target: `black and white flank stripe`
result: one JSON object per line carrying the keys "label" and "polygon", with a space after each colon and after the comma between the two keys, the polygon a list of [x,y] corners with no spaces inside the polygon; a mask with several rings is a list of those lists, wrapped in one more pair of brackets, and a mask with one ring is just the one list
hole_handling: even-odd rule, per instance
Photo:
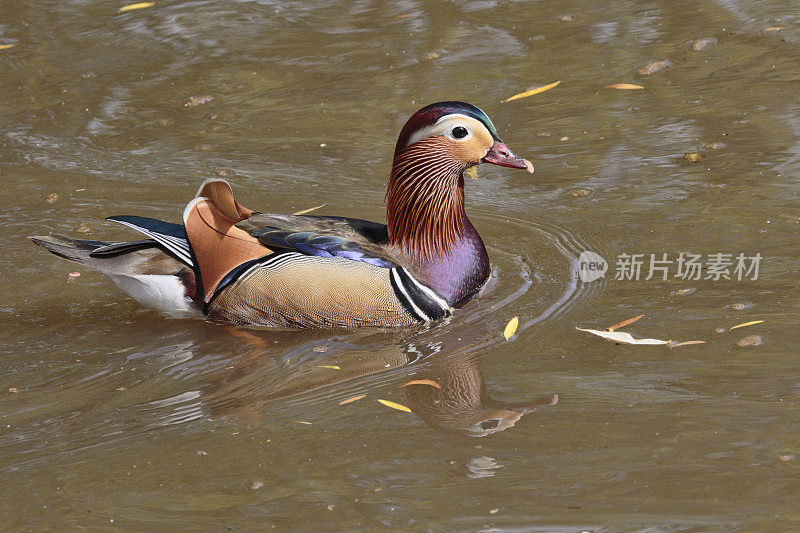
{"label": "black and white flank stripe", "polygon": [[437,294],[433,290],[421,283],[408,273],[407,269],[400,267],[390,268],[390,279],[392,287],[397,297],[409,313],[418,320],[429,322],[443,318],[450,315],[452,310],[447,301]]}

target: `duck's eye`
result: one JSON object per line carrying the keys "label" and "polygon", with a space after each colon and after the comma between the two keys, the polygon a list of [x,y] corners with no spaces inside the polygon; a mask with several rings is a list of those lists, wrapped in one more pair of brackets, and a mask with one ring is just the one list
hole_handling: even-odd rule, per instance
{"label": "duck's eye", "polygon": [[465,127],[461,126],[457,126],[452,129],[452,136],[456,139],[462,139],[466,137],[469,133],[467,129]]}

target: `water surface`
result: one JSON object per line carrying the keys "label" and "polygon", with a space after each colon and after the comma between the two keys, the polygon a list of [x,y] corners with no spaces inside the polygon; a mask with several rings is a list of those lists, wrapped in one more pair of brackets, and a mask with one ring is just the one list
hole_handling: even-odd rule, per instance
{"label": "water surface", "polygon": [[[3,301],[0,305],[0,499],[0,520],[10,530],[74,529],[357,529],[581,531],[747,531],[800,528],[800,427],[797,341],[800,112],[798,65],[800,21],[795,4],[780,1],[636,2],[385,2],[159,1],[151,8],[116,14],[121,5],[93,0],[63,2],[23,0],[0,4],[0,56],[0,152]],[[102,276],[50,256],[28,242],[25,236],[54,232],[101,239],[137,238],[103,218],[113,214],[136,214],[175,221],[203,178],[225,176],[243,205],[270,212],[290,212],[326,203],[320,213],[383,220],[383,194],[396,135],[407,117],[424,104],[443,99],[462,99],[484,108],[511,149],[535,162],[536,174],[484,166],[467,185],[467,210],[493,258],[493,278],[484,295],[445,323],[397,331],[249,332],[192,321],[165,320],[124,297]],[[619,254],[677,255],[681,253],[762,255],[758,280],[679,279],[623,280],[613,279]],[[574,328],[602,328],[642,313],[646,317],[624,329],[638,336],[707,343],[679,347],[613,345]],[[611,263],[605,279],[585,283],[577,277],[577,256],[590,249]],[[500,104],[512,94],[559,79],[562,85],[536,97]],[[520,317],[519,333],[507,342],[501,330],[512,316]],[[637,71],[660,59],[673,65],[649,75]],[[412,379],[431,379],[443,387],[400,386]],[[385,408],[377,398],[409,406],[411,414]],[[639,83],[643,90],[602,89],[614,83]],[[761,335],[761,346],[739,347],[738,340]],[[694,50],[693,41],[711,38],[706,49]],[[730,331],[730,326],[756,320],[766,322]],[[340,407],[339,401],[364,394],[364,398]]]}

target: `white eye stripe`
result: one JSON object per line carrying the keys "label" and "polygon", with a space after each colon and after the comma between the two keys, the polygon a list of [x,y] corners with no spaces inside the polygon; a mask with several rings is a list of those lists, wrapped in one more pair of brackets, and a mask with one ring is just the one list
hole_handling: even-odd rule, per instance
{"label": "white eye stripe", "polygon": [[469,120],[474,121],[475,119],[466,115],[458,113],[453,113],[455,114],[451,114],[445,115],[439,118],[434,124],[435,125],[447,120],[458,118],[468,119]]}
{"label": "white eye stripe", "polygon": [[[485,126],[472,117],[463,114],[457,113],[452,114],[444,115],[437,120],[435,124],[437,124],[445,120],[457,117],[464,118],[472,122],[476,122],[485,128]],[[487,117],[485,117],[489,122],[492,129],[496,129],[495,128],[491,120]],[[486,132],[489,132],[488,128]]]}
{"label": "white eye stripe", "polygon": [[[475,119],[459,113],[455,113],[442,116],[432,125],[422,128],[410,136],[407,146],[423,139],[435,136],[444,135],[452,139],[459,140],[464,140],[470,138],[474,132],[481,128],[486,131],[486,136],[492,136],[484,125]],[[467,137],[457,138],[453,137],[451,131],[457,126],[461,126],[466,128],[469,133]]]}

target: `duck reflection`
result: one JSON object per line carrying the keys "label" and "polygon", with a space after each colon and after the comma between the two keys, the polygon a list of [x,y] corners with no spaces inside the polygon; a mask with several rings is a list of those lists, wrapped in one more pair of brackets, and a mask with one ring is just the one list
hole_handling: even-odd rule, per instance
{"label": "duck reflection", "polygon": [[[519,403],[506,403],[493,399],[486,391],[480,367],[481,358],[462,351],[460,355],[443,352],[444,342],[397,341],[391,334],[384,333],[316,339],[311,337],[300,343],[295,336],[292,348],[282,347],[280,360],[261,355],[266,344],[263,338],[247,332],[255,350],[250,355],[238,360],[236,367],[222,379],[217,380],[206,401],[213,417],[235,416],[241,421],[255,421],[274,409],[265,409],[265,405],[282,400],[293,405],[337,402],[361,394],[378,397],[370,391],[378,389],[402,387],[403,402],[421,419],[437,429],[457,432],[476,437],[486,436],[512,427],[525,415],[541,407],[556,404],[559,398],[554,394]],[[402,384],[426,379],[430,384]],[[234,335],[245,339],[240,331]]]}
{"label": "duck reflection", "polygon": [[444,356],[433,359],[413,376],[415,380],[429,380],[438,384],[441,388],[426,384],[413,384],[406,386],[406,402],[413,412],[430,425],[445,430],[458,431],[474,437],[483,437],[513,427],[522,416],[544,406],[555,405],[559,399],[556,394],[542,396],[530,401],[519,403],[504,403],[491,398],[486,392],[478,358],[473,356]]}

